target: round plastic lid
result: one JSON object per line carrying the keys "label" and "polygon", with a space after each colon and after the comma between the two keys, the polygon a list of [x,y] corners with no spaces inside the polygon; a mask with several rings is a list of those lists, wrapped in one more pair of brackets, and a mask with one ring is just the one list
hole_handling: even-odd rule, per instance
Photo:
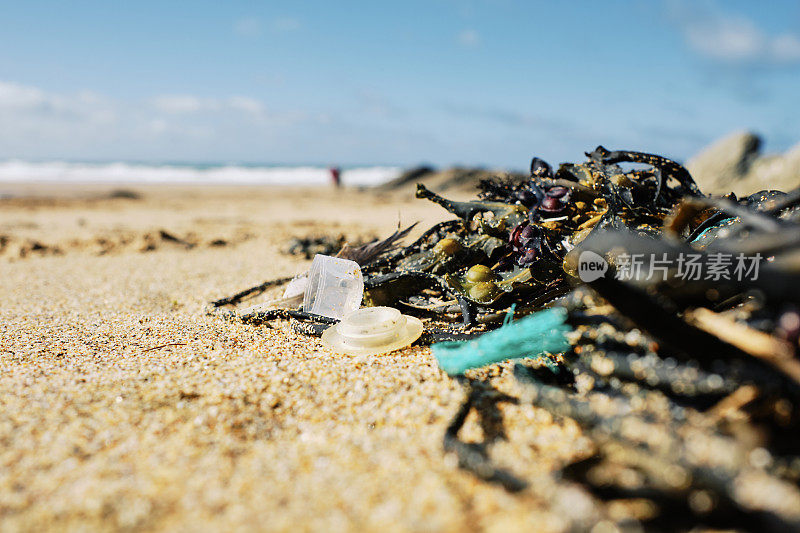
{"label": "round plastic lid", "polygon": [[402,314],[399,310],[388,307],[365,307],[354,311],[346,315],[339,323],[328,328],[322,335],[322,340],[325,345],[337,352],[352,355],[374,355],[389,352],[409,345],[419,338],[423,330],[423,326],[420,320],[414,317]]}

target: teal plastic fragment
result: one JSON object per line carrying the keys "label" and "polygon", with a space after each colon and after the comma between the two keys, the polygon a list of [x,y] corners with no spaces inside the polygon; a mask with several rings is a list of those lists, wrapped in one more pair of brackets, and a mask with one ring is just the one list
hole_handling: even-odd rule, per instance
{"label": "teal plastic fragment", "polygon": [[729,223],[738,219],[740,217],[728,217],[719,221],[713,225],[707,228],[691,241],[692,243],[696,242],[700,240],[708,233],[713,230],[717,229],[724,224]]}
{"label": "teal plastic fragment", "polygon": [[572,329],[565,322],[568,312],[562,308],[551,308],[530,315],[514,322],[510,321],[513,309],[500,329],[486,333],[473,341],[459,342],[443,342],[432,345],[432,351],[440,367],[451,376],[463,374],[467,370],[511,359],[540,356],[545,353],[560,353],[571,347],[565,335]]}

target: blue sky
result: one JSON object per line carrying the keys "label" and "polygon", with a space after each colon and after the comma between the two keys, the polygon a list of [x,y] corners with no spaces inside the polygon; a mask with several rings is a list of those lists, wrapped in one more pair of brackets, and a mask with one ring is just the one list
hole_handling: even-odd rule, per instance
{"label": "blue sky", "polygon": [[650,150],[683,159],[730,130],[749,128],[764,134],[769,150],[783,150],[800,141],[800,3],[793,1],[657,1],[553,2],[440,0],[391,2],[247,2],[231,1],[3,2],[0,15],[0,158],[154,161],[377,164],[454,163],[524,167],[534,154],[554,162],[581,159],[583,151],[597,146]]}

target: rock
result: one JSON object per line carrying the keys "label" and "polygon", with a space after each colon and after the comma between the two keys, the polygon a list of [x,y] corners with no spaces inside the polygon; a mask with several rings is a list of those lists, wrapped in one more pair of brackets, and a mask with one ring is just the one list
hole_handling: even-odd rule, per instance
{"label": "rock", "polygon": [[487,177],[490,173],[483,169],[477,168],[470,168],[454,167],[442,171],[424,181],[425,185],[436,190],[443,191],[466,188],[473,190],[478,183],[480,179]]}
{"label": "rock", "polygon": [[784,154],[760,154],[761,140],[756,134],[748,132],[736,132],[717,141],[689,160],[686,166],[704,193],[721,194],[732,192],[741,197],[763,190],[776,190],[787,191],[800,186],[800,142]]}
{"label": "rock", "polygon": [[701,190],[707,193],[729,189],[746,175],[753,161],[758,155],[762,140],[755,134],[750,132],[736,132],[714,142],[688,161],[687,168],[694,178]]}
{"label": "rock", "polygon": [[782,155],[767,155],[757,158],[752,164],[748,173],[740,184],[740,188],[746,188],[753,191],[764,189],[774,189],[787,191],[800,186],[800,142]]}
{"label": "rock", "polygon": [[115,199],[122,199],[139,200],[143,197],[141,194],[135,191],[127,189],[115,189],[108,194],[108,198]]}
{"label": "rock", "polygon": [[480,180],[492,178],[509,178],[518,182],[528,179],[527,175],[520,173],[480,168],[452,167],[444,170],[421,173],[414,169],[406,172],[395,180],[381,186],[381,190],[389,190],[413,196],[417,183],[422,183],[428,188],[439,193],[445,192],[452,198],[461,199],[462,195],[466,199],[471,199],[475,194]]}
{"label": "rock", "polygon": [[394,190],[410,183],[413,184],[422,178],[437,171],[432,167],[423,165],[421,166],[414,167],[405,171],[396,178],[381,185],[377,188],[384,190]]}

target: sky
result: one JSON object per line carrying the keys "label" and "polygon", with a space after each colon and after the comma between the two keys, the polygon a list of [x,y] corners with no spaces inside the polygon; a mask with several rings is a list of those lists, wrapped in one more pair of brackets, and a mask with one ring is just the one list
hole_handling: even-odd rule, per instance
{"label": "sky", "polygon": [[583,153],[601,143],[608,148],[652,151],[684,160],[713,140],[734,130],[750,129],[763,135],[768,150],[785,150],[800,140],[800,3],[795,0],[741,1],[684,0],[551,2],[499,0],[407,0],[402,2],[298,1],[40,1],[10,2],[0,2],[0,159],[297,164],[471,164],[523,169],[534,154],[553,162],[583,160]]}

